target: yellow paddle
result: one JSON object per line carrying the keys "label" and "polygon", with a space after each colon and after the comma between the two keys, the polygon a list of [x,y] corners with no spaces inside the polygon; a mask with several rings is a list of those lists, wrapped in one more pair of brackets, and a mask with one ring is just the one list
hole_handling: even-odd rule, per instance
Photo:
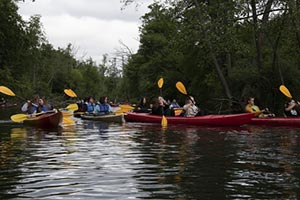
{"label": "yellow paddle", "polygon": [[11,96],[16,96],[15,93],[8,88],[4,86],[0,86],[0,92],[6,95]]}
{"label": "yellow paddle", "polygon": [[73,112],[63,111],[62,110],[63,118],[63,125],[74,125],[75,123],[76,122],[69,117],[72,117],[73,116]]}
{"label": "yellow paddle", "polygon": [[75,123],[76,122],[68,117],[63,117],[63,125],[74,125]]}
{"label": "yellow paddle", "polygon": [[176,83],[176,87],[179,91],[180,92],[185,95],[187,95],[187,92],[185,87],[182,82],[180,82],[180,81]]}
{"label": "yellow paddle", "polygon": [[[67,114],[67,112],[63,112],[63,124],[66,125],[74,125],[75,123],[75,121],[69,118],[73,115],[72,113],[69,117]],[[77,97],[77,94],[71,89],[64,89],[64,93],[70,97]],[[67,106],[66,109],[70,111],[74,111],[78,110],[78,105],[76,104],[71,104]]]}
{"label": "yellow paddle", "polygon": [[0,86],[0,92],[6,95],[10,96],[14,96],[19,98],[23,100],[27,100],[24,98],[16,95],[12,90],[5,86]]}
{"label": "yellow paddle", "polygon": [[[14,114],[16,115],[12,115],[11,118],[12,121],[17,123],[21,123],[25,120],[31,117],[30,115],[22,114]],[[63,124],[71,125],[75,124],[75,121],[69,118],[71,117],[69,115],[65,115],[63,111]],[[44,114],[42,113],[38,113],[31,116],[37,116],[41,114]]]}
{"label": "yellow paddle", "polygon": [[64,89],[64,93],[70,97],[77,97],[76,93],[71,89]]}
{"label": "yellow paddle", "polygon": [[[31,117],[35,117],[46,113],[48,112],[41,112],[39,113],[35,113],[31,115],[29,114],[17,114],[13,115],[10,117],[13,122],[21,123],[22,122],[27,119]],[[49,111],[49,113],[52,113],[52,111]]]}
{"label": "yellow paddle", "polygon": [[159,88],[161,89],[163,85],[164,81],[163,78],[161,78],[157,81],[159,82],[157,83]]}
{"label": "yellow paddle", "polygon": [[69,104],[65,109],[72,111],[74,111],[78,110],[78,106],[75,102],[74,104]]}
{"label": "yellow paddle", "polygon": [[129,105],[123,104],[125,105],[119,105],[119,107],[125,110],[129,110],[127,111],[132,110],[135,108]]}
{"label": "yellow paddle", "polygon": [[176,87],[178,90],[180,92],[185,95],[194,103],[195,103],[193,99],[188,95],[185,87],[183,83],[179,81],[179,82],[176,83]]}
{"label": "yellow paddle", "polygon": [[[10,117],[12,121],[19,123],[20,123],[32,116],[37,116],[41,114],[45,114],[43,113],[37,113],[32,115],[26,114],[17,114],[13,115]],[[77,110],[78,108],[77,104],[72,104],[68,105],[65,109],[70,110],[70,111]],[[63,117],[63,119],[66,118],[68,117]]]}
{"label": "yellow paddle", "polygon": [[26,119],[30,117],[30,115],[24,114],[17,114],[13,115],[10,117],[13,122],[21,123],[22,122]]}
{"label": "yellow paddle", "polygon": [[[73,116],[73,112],[70,112],[62,111],[63,117],[63,125],[74,125],[75,123],[76,122],[69,117]],[[65,109],[70,111],[74,111],[78,110],[78,106],[75,102],[74,104],[69,104]]]}
{"label": "yellow paddle", "polygon": [[182,107],[180,108],[174,108],[175,116],[178,116],[182,113],[183,109]]}
{"label": "yellow paddle", "polygon": [[129,112],[129,111],[134,109],[135,108],[129,105],[119,105],[120,109],[119,109],[114,112],[115,114],[119,114]]}
{"label": "yellow paddle", "polygon": [[[63,112],[63,125],[74,125],[75,123],[75,121],[70,118],[73,114],[73,113],[64,112],[63,110],[62,114]],[[64,93],[68,96],[73,98],[77,97],[77,94],[71,89],[64,89]],[[78,105],[74,103],[75,104],[72,104],[68,105],[65,109],[69,110],[70,111],[74,111],[78,110]]]}
{"label": "yellow paddle", "polygon": [[[160,90],[160,94],[162,97],[162,88],[164,81],[162,77],[158,80],[158,83],[157,83]],[[161,122],[161,126],[166,127],[168,122],[167,123],[167,118],[165,116],[163,111],[163,114]]]}
{"label": "yellow paddle", "polygon": [[283,85],[282,84],[279,88],[279,89],[286,97],[291,98],[292,98],[292,96],[287,88]]}
{"label": "yellow paddle", "polygon": [[161,124],[162,127],[166,127],[168,123],[167,120],[167,119],[163,114]]}

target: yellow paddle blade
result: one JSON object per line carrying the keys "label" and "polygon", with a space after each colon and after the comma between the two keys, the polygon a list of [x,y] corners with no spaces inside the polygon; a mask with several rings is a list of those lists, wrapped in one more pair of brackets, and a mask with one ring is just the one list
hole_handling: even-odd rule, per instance
{"label": "yellow paddle blade", "polygon": [[182,82],[180,82],[180,81],[176,83],[176,87],[179,91],[180,92],[185,95],[187,95],[187,92],[185,87]]}
{"label": "yellow paddle blade", "polygon": [[75,102],[74,104],[71,104],[66,107],[67,110],[74,111],[78,110],[78,106]]}
{"label": "yellow paddle blade", "polygon": [[63,125],[74,125],[75,123],[75,121],[68,117],[63,117]]}
{"label": "yellow paddle blade", "polygon": [[119,109],[113,112],[116,114],[120,114],[125,113],[129,111],[130,111],[130,110],[119,108],[121,109]]}
{"label": "yellow paddle blade", "polygon": [[77,94],[71,89],[69,89],[69,92],[73,94],[72,95],[73,97],[77,97]]}
{"label": "yellow paddle blade", "polygon": [[282,84],[279,88],[279,89],[286,97],[291,98],[292,98],[292,97],[288,89],[283,85]]}
{"label": "yellow paddle blade", "polygon": [[161,78],[157,81],[159,82],[157,83],[159,88],[162,88],[164,82],[163,78]]}
{"label": "yellow paddle blade", "polygon": [[129,111],[134,109],[135,108],[129,105],[120,105],[119,107],[121,108],[119,109],[114,112],[115,114],[119,114],[129,112]]}
{"label": "yellow paddle blade", "polygon": [[[62,111],[63,119],[62,123],[64,124],[62,125],[74,125],[75,123],[76,122],[69,117],[73,116],[73,112],[66,111]],[[72,105],[71,103],[69,106]]]}
{"label": "yellow paddle blade", "polygon": [[179,116],[182,112],[183,110],[183,108],[174,108],[175,116]]}
{"label": "yellow paddle blade", "polygon": [[73,116],[73,112],[66,111],[62,111],[63,117],[66,118],[64,117],[69,117]]}
{"label": "yellow paddle blade", "polygon": [[125,110],[126,108],[129,112],[129,110],[133,110],[135,108],[129,105],[119,105],[120,108]]}
{"label": "yellow paddle blade", "polygon": [[29,118],[29,115],[23,114],[17,114],[13,115],[10,117],[13,122],[21,123],[22,122],[26,119]]}
{"label": "yellow paddle blade", "polygon": [[113,112],[116,114],[118,114],[127,113],[125,112],[121,109],[119,109]]}
{"label": "yellow paddle blade", "polygon": [[162,117],[161,126],[166,127],[168,123],[167,120],[167,118],[163,115]]}
{"label": "yellow paddle blade", "polygon": [[71,89],[64,89],[64,93],[70,97],[77,97],[76,93]]}
{"label": "yellow paddle blade", "polygon": [[8,88],[4,86],[0,86],[0,92],[6,95],[11,96],[17,96],[13,93],[15,92],[13,92]]}

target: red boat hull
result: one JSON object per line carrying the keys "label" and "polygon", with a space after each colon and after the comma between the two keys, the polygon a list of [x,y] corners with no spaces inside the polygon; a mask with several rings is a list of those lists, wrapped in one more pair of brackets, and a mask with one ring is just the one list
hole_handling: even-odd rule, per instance
{"label": "red boat hull", "polygon": [[29,118],[23,121],[23,124],[36,127],[42,128],[46,128],[48,129],[58,127],[62,121],[63,116],[61,112],[56,112],[58,113],[47,113],[40,116],[34,117],[33,118]]}
{"label": "red boat hull", "polygon": [[[165,118],[167,118],[168,124],[184,124],[188,125],[207,126],[240,126],[250,122],[251,118],[253,118],[253,114],[246,113],[244,114],[240,114],[218,115],[209,115],[193,117],[182,117],[178,116],[172,117],[169,116]],[[127,122],[132,122],[153,123],[161,123],[162,118],[161,116],[143,113],[139,113],[129,112],[124,116]]]}
{"label": "red boat hull", "polygon": [[266,126],[285,126],[296,127],[300,127],[300,118],[292,118],[276,117],[272,117],[270,118],[252,118],[249,124],[255,125]]}

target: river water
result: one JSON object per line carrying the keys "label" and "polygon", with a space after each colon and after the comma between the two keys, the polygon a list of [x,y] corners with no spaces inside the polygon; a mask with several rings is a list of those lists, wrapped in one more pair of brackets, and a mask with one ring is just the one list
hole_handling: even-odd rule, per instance
{"label": "river water", "polygon": [[20,124],[15,124],[8,121],[9,113],[1,111],[0,116],[0,199],[68,199],[72,200],[81,199],[174,199],[178,200],[197,199],[300,199],[300,129],[284,128],[266,128],[251,126],[236,128],[208,128],[188,126],[170,126],[166,129],[162,129],[159,125],[132,123],[119,124],[85,121],[77,118],[75,126],[61,128],[54,130],[44,130],[26,127]]}

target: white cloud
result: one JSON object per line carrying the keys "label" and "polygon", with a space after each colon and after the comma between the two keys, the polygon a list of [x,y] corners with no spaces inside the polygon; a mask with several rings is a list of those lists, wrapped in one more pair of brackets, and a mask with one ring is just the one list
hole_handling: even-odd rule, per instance
{"label": "white cloud", "polygon": [[84,59],[91,58],[99,63],[103,54],[112,54],[116,48],[120,47],[119,41],[122,41],[126,45],[134,52],[138,49],[138,40],[139,34],[138,29],[141,23],[140,18],[147,11],[147,7],[151,2],[151,0],[147,0],[142,6],[137,8],[133,5],[125,8],[125,10],[121,10],[122,5],[119,0],[61,0],[57,1],[53,0],[36,0],[35,2],[27,1],[18,4],[20,8],[19,13],[26,19],[33,15],[38,14],[42,15],[41,19],[48,41],[57,48],[58,47],[65,48],[70,42],[78,51],[76,55],[78,59],[84,57]]}

